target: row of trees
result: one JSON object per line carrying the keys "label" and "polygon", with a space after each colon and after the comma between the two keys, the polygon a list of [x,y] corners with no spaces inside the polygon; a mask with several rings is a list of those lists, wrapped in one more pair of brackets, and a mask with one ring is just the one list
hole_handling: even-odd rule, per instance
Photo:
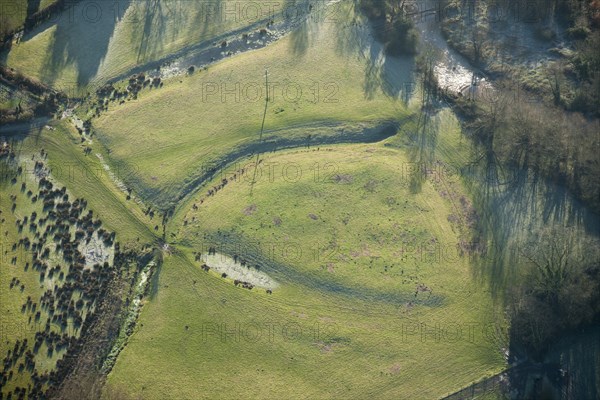
{"label": "row of trees", "polygon": [[[551,26],[555,20],[575,47],[574,55],[546,65],[540,69],[545,80],[544,96],[522,83],[527,82],[520,69],[510,62],[507,71],[489,70],[496,77],[494,93],[479,101],[455,99],[458,111],[462,112],[467,130],[473,135],[490,180],[496,185],[519,181],[521,176],[545,177],[564,188],[595,211],[600,213],[600,164],[596,155],[600,146],[598,135],[598,120],[588,118],[600,115],[600,37],[592,6],[600,2],[585,0],[474,0],[475,5],[503,7],[505,16],[518,16],[520,21],[535,27]],[[504,292],[511,322],[510,339],[513,352],[524,352],[535,359],[542,359],[549,345],[563,334],[600,321],[600,257],[598,240],[577,229],[552,226],[536,232],[519,244],[518,257],[497,254],[507,260],[493,258],[495,263],[511,263],[504,272],[508,275],[516,270],[518,279]],[[453,30],[449,23],[446,30],[450,44],[483,70],[495,63],[490,58],[497,43],[491,40],[484,23],[464,24],[464,30]],[[560,213],[560,195],[556,196],[540,207],[553,208],[553,212]],[[499,274],[490,273],[493,279],[501,279]],[[504,238],[498,234],[498,242]],[[557,222],[548,221],[549,226]]]}
{"label": "row of trees", "polygon": [[600,163],[597,158],[600,141],[597,135],[599,120],[590,120],[578,113],[557,112],[557,107],[536,103],[530,103],[528,97],[514,87],[511,82],[497,81],[493,98],[472,102],[462,98],[456,101],[457,110],[463,114],[465,126],[481,149],[488,154],[493,154],[497,163],[516,173],[523,171],[535,171],[560,186],[567,188],[573,196],[584,203],[596,213],[600,213]]}
{"label": "row of trees", "polygon": [[[595,210],[600,210],[600,164],[597,160],[598,142],[598,121],[590,121],[579,114],[557,112],[555,107],[527,103],[524,98],[516,101],[513,93],[498,82],[494,101],[485,102],[458,101],[459,108],[465,112],[466,124],[490,170],[496,166],[495,179],[488,177],[494,185],[520,181],[519,177],[530,171],[533,176],[550,178],[559,187],[564,187]],[[552,227],[532,234],[524,243],[519,243],[518,258],[514,260],[519,277],[508,291],[507,303],[511,321],[511,345],[526,352],[534,358],[541,358],[551,342],[566,332],[600,321],[600,243],[583,232],[573,229]],[[561,207],[558,198],[547,202],[557,201],[555,210]]]}

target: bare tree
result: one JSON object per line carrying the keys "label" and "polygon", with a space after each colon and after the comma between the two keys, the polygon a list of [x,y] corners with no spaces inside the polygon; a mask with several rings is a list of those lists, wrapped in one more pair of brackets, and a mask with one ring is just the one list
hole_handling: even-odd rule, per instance
{"label": "bare tree", "polygon": [[586,235],[583,231],[572,228],[559,227],[545,229],[529,238],[521,247],[519,252],[525,261],[522,266],[529,267],[522,275],[520,283],[513,288],[513,296],[509,309],[511,313],[511,335],[517,342],[522,344],[537,357],[542,356],[549,341],[563,331],[591,323],[600,313],[600,283],[598,279],[600,268],[597,240]]}
{"label": "bare tree", "polygon": [[486,33],[481,26],[476,25],[471,32],[471,36],[470,40],[473,50],[473,61],[475,65],[480,65],[483,58],[483,53],[485,48],[487,44],[487,40]]}
{"label": "bare tree", "polygon": [[592,243],[577,236],[582,234],[573,228],[549,228],[531,237],[520,249],[520,253],[532,268],[531,275],[531,286],[536,293],[549,300],[551,305],[557,305],[561,291],[570,279],[580,272],[586,263],[593,261],[597,258],[597,251],[592,247],[588,248]]}
{"label": "bare tree", "polygon": [[546,70],[547,74],[547,79],[551,89],[553,95],[554,105],[560,105],[562,101],[561,98],[561,90],[562,82],[564,78],[564,64],[561,60],[551,64]]}
{"label": "bare tree", "polygon": [[405,11],[405,5],[407,0],[386,0],[387,4],[385,8],[387,9],[388,18],[391,25],[396,21],[396,19],[403,16]]}

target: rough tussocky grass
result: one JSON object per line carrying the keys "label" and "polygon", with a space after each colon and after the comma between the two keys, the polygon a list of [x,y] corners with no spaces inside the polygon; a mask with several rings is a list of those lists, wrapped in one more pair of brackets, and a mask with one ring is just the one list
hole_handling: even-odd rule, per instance
{"label": "rough tussocky grass", "polygon": [[[38,180],[34,173],[34,162],[42,160],[50,170],[50,178],[56,187],[66,186],[70,199],[83,198],[88,200],[88,210],[93,210],[95,217],[100,218],[107,229],[118,232],[116,240],[122,243],[153,243],[156,239],[148,226],[152,223],[133,202],[126,203],[124,196],[106,174],[97,173],[102,170],[96,157],[84,155],[82,147],[78,143],[73,128],[62,122],[52,122],[53,129],[37,128],[22,136],[15,134],[5,138],[16,152],[15,160],[10,162],[5,158],[0,161],[2,169],[0,201],[2,237],[0,241],[0,305],[2,309],[0,316],[0,350],[4,353],[11,349],[15,339],[27,339],[29,343],[35,342],[35,333],[49,316],[46,309],[40,307],[41,315],[40,322],[26,319],[28,314],[21,312],[21,307],[29,296],[35,303],[46,290],[52,289],[53,284],[60,284],[59,278],[47,276],[42,284],[39,278],[39,271],[33,271],[31,250],[25,250],[23,246],[11,247],[25,237],[35,242],[35,238],[27,223],[22,232],[18,232],[15,221],[30,216],[33,211],[43,216],[41,200],[33,204],[26,191],[30,190],[36,195],[39,189]],[[52,370],[57,360],[64,356],[65,350],[55,351],[52,356],[44,356],[47,347],[43,344],[36,357],[36,366],[41,370]],[[28,373],[24,371],[14,375],[5,388],[9,390],[17,386],[25,387],[30,383]],[[53,251],[47,261],[50,266],[64,265],[64,260],[56,258]],[[10,290],[10,282],[16,277],[21,283]],[[16,208],[11,212],[13,202],[10,196],[15,196]],[[22,168],[22,174],[17,173],[18,166]],[[12,257],[16,257],[16,264],[12,264]],[[21,284],[25,285],[23,291],[18,288]],[[39,152],[43,149],[47,158]],[[53,248],[50,242],[46,248]],[[24,268],[27,262],[30,268]],[[12,177],[17,178],[13,184]]]}

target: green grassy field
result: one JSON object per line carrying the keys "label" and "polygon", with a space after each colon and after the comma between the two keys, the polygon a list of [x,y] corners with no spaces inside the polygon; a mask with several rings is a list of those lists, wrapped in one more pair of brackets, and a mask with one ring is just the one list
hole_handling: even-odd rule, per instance
{"label": "green grassy field", "polygon": [[29,11],[32,14],[45,8],[55,2],[55,0],[40,0],[36,6],[33,5],[37,2],[29,2],[25,0],[14,0],[16,1],[7,2],[2,4],[2,9],[0,15],[0,21],[2,24],[2,32],[9,32],[22,27],[28,14],[28,3],[32,3],[31,8]]}
{"label": "green grassy field", "polygon": [[[0,318],[0,351],[5,354],[14,347],[14,339],[26,339],[30,344],[34,342],[36,331],[43,331],[44,322],[52,317],[38,300],[43,293],[65,283],[65,278],[47,273],[45,279],[40,278],[40,272],[33,266],[32,249],[27,249],[18,242],[27,237],[33,243],[41,240],[39,235],[49,223],[39,223],[35,229],[27,224],[20,231],[15,221],[30,217],[35,211],[40,219],[47,215],[40,200],[33,203],[32,198],[38,196],[39,186],[39,177],[34,171],[35,162],[43,162],[50,172],[50,178],[56,187],[67,186],[70,199],[81,198],[88,199],[87,210],[93,210],[95,217],[102,220],[104,228],[117,232],[117,240],[124,244],[151,243],[156,239],[148,226],[152,223],[133,202],[127,203],[121,193],[93,156],[84,156],[83,149],[77,145],[76,134],[67,124],[53,123],[55,130],[40,129],[32,130],[26,137],[14,136],[8,139],[16,155],[15,160],[2,159],[2,193],[0,197],[2,244],[2,253],[0,273],[0,306],[2,310]],[[51,371],[57,362],[65,353],[64,349],[55,351],[48,355],[46,345],[42,345],[35,357],[36,367],[40,372]],[[3,394],[17,386],[26,387],[30,382],[30,373],[27,369],[17,372],[17,364],[13,370],[14,375],[4,388]],[[56,251],[55,241],[43,247],[52,249],[46,261],[50,269],[61,264],[65,273],[64,261]],[[59,334],[75,332],[71,320],[65,330],[52,321],[51,331]],[[29,297],[41,313],[40,318],[33,318],[34,308],[21,309]],[[112,258],[113,248],[103,248],[104,252]],[[13,279],[18,279],[19,283],[12,286]],[[17,173],[20,166],[23,173]],[[71,236],[76,232],[72,229]]]}
{"label": "green grassy field", "polygon": [[[230,398],[244,395],[251,398],[281,396],[288,398],[322,397],[345,398],[390,398],[438,398],[482,377],[499,371],[504,364],[495,343],[483,337],[481,328],[489,315],[486,300],[476,288],[452,306],[431,310],[407,309],[402,305],[370,303],[321,293],[304,287],[290,287],[276,292],[270,297],[264,293],[252,293],[191,267],[186,260],[174,255],[167,259],[161,270],[159,295],[145,304],[139,325],[109,377],[109,386],[126,387],[128,392],[150,398]],[[468,325],[474,328],[474,339],[470,342]],[[461,327],[461,337],[454,332]]]}
{"label": "green grassy field", "polygon": [[[39,279],[39,271],[22,268],[32,255],[12,246],[25,235],[35,239],[35,230],[19,232],[14,222],[43,209],[24,192],[38,185],[30,165],[41,159],[49,167],[54,185],[66,187],[70,198],[84,198],[103,228],[116,233],[116,242],[135,248],[147,244],[153,260],[141,274],[124,273],[123,286],[132,285],[122,309],[121,329],[108,361],[116,360],[103,389],[106,400],[114,397],[154,399],[277,398],[429,399],[446,396],[507,368],[508,319],[502,296],[509,283],[521,281],[528,273],[517,251],[522,243],[547,226],[572,226],[583,237],[597,220],[567,194],[532,173],[515,182],[497,182],[511,176],[511,171],[498,171],[488,155],[474,147],[451,108],[436,100],[422,107],[420,88],[410,95],[401,88],[415,80],[414,59],[386,57],[369,33],[369,29],[350,1],[330,4],[334,21],[312,20],[266,47],[231,56],[203,70],[169,78],[120,104],[120,97],[95,117],[95,96],[74,107],[79,118],[92,121],[91,135],[79,133],[68,118],[8,139],[17,154],[17,164],[3,163],[1,185],[0,353],[12,349],[14,337],[34,341],[37,321],[28,320],[32,310],[20,311],[28,295],[35,300],[63,278]],[[199,3],[149,1],[136,3],[99,2],[103,16],[95,25],[82,18],[43,24],[3,57],[13,67],[56,87],[104,82],[131,69],[256,22],[247,18],[213,19]],[[247,289],[214,267],[207,272],[200,255],[214,252],[244,262],[249,276],[257,269],[277,284]],[[36,359],[38,369],[52,369],[62,352],[47,356],[43,347]],[[8,388],[26,386],[31,376],[15,367]],[[18,163],[30,166],[16,181],[10,180]],[[220,5],[237,9],[241,2],[225,0]],[[61,262],[58,251],[47,260],[51,266]],[[492,389],[477,398],[500,398]],[[97,3],[85,1],[77,4],[77,11]],[[267,103],[264,88],[266,76],[271,87]],[[128,84],[126,80],[114,84],[120,91]],[[153,272],[147,291],[144,281]],[[53,317],[44,311],[40,320]]]}
{"label": "green grassy field", "polygon": [[[29,76],[37,78],[52,86],[69,91],[103,82],[127,72],[134,67],[158,60],[194,45],[204,42],[210,46],[215,38],[243,27],[251,27],[263,21],[267,22],[271,17],[279,21],[287,15],[288,2],[272,2],[261,0],[252,3],[252,7],[238,1],[228,0],[191,2],[187,1],[124,1],[116,3],[105,1],[87,1],[78,2],[48,23],[43,24],[28,34],[3,57],[7,65]],[[297,13],[303,8],[297,6]]]}
{"label": "green grassy field", "polygon": [[11,31],[23,25],[25,21],[26,16],[27,12],[27,1],[21,0],[22,1],[17,1],[10,5],[6,4],[6,10],[3,6],[3,11],[0,17],[0,21],[2,22],[2,30]]}
{"label": "green grassy field", "polygon": [[[419,151],[407,148],[404,135],[382,144],[321,146],[319,140],[333,140],[394,121],[404,123],[403,129],[411,130],[411,113],[403,103],[389,96],[372,70],[374,61],[348,43],[358,32],[348,33],[345,23],[356,20],[351,7],[346,10],[346,19],[335,24],[307,23],[299,35],[290,35],[270,47],[231,58],[193,76],[168,80],[163,88],[141,93],[139,100],[112,108],[94,123],[93,143],[84,141],[67,122],[56,124],[56,130],[33,132],[21,143],[23,156],[44,147],[57,182],[64,182],[72,196],[85,198],[105,227],[118,233],[117,241],[138,243],[157,242],[156,220],[115,185],[97,154],[148,203],[174,206],[206,163],[218,162],[257,142],[264,102],[222,99],[222,85],[241,75],[239,85],[261,85],[265,68],[274,87],[267,110],[265,140],[309,147],[263,156],[263,173],[252,190],[248,184],[250,168],[240,182],[234,180],[194,212],[193,206],[218,179],[184,198],[167,230],[168,250],[134,333],[117,362],[108,385],[151,398],[178,397],[282,396],[387,397],[437,397],[503,368],[502,337],[485,330],[498,322],[486,290],[470,280],[471,268],[467,259],[456,256],[456,246],[463,232],[460,223],[449,223],[448,216],[461,213],[455,204],[462,191],[459,180],[425,182],[415,194],[407,163],[422,162]],[[271,294],[234,287],[231,281],[200,270],[192,252],[205,250],[204,234],[216,240],[230,234],[229,244],[238,245],[282,285]],[[213,332],[214,325],[270,328],[261,338],[229,337]],[[82,78],[76,57],[42,78],[49,83]],[[57,40],[61,23],[28,40]],[[439,141],[455,147],[459,136],[454,124]],[[300,87],[303,97],[293,102],[282,88]],[[302,252],[297,258],[283,253],[283,242]],[[201,390],[182,382],[204,380]],[[167,365],[169,371],[157,378],[153,372]],[[347,198],[348,206],[342,209],[336,202],[337,198]],[[148,373],[135,373],[142,364]],[[218,93],[202,92],[217,86]],[[275,252],[268,257],[265,244]],[[15,308],[23,300],[14,296]],[[5,316],[7,327],[14,320]]]}
{"label": "green grassy field", "polygon": [[[345,10],[343,18],[331,23],[308,22],[303,32],[304,38],[289,35],[268,47],[242,54],[185,78],[176,78],[167,82],[163,88],[142,93],[139,100],[109,107],[109,111],[93,122],[96,134],[105,146],[111,149],[110,156],[113,162],[140,171],[131,183],[135,190],[161,208],[171,208],[186,186],[197,176],[203,167],[258,141],[265,104],[265,69],[267,69],[271,92],[265,119],[265,140],[293,141],[316,140],[326,137],[342,137],[344,131],[377,125],[383,121],[400,120],[407,115],[403,103],[386,95],[375,79],[368,76],[369,61],[359,52],[347,52],[344,48],[352,36],[346,23],[353,20],[353,12],[345,2],[340,8]],[[372,92],[366,86],[374,86]]]}
{"label": "green grassy field", "polygon": [[[315,150],[304,150],[265,157],[251,195],[252,168],[238,180],[233,179],[215,198],[209,196],[196,212],[191,208],[183,217],[187,222],[174,240],[192,248],[200,248],[208,243],[202,234],[207,231],[224,235],[229,232],[235,238],[275,244],[289,243],[289,252],[298,260],[294,263],[302,274],[310,274],[320,281],[334,280],[348,287],[364,286],[396,293],[411,293],[416,283],[407,276],[419,276],[419,281],[426,282],[438,275],[439,269],[447,270],[450,276],[466,270],[462,264],[450,261],[457,253],[458,236],[447,221],[449,214],[457,214],[451,201],[442,202],[436,190],[445,191],[444,182],[439,181],[437,187],[426,185],[420,193],[410,194],[409,161],[401,151],[368,145],[357,145],[349,147]],[[425,258],[431,257],[431,268],[421,273],[415,263],[412,246]],[[448,253],[448,264],[437,257],[436,252],[442,248]],[[276,251],[275,261],[286,262],[285,256]],[[345,260],[340,269],[332,265]],[[338,199],[346,199],[342,205]]]}
{"label": "green grassy field", "polygon": [[[462,193],[460,179],[424,181],[420,193],[413,193],[405,167],[412,164],[406,147],[400,149],[402,138],[391,139],[386,144],[346,145],[286,151],[264,156],[262,176],[251,189],[249,176],[230,179],[236,169],[228,170],[229,182],[213,196],[206,197],[206,191],[220,182],[221,176],[182,205],[171,222],[168,236],[175,244],[160,271],[157,294],[146,302],[137,329],[109,377],[109,386],[121,387],[149,398],[180,397],[207,398],[255,397],[414,398],[437,398],[504,368],[501,335],[493,329],[503,326],[502,318],[497,316],[486,288],[473,279],[469,257],[459,257],[456,248],[460,235],[460,224],[448,222]],[[231,281],[201,270],[192,253],[205,251],[213,245],[219,251],[245,258],[282,284],[270,295],[259,289],[249,290],[235,287]],[[459,143],[456,129],[441,130],[439,140],[447,150]],[[415,293],[418,284],[422,284],[433,291]],[[302,333],[290,338],[290,328]],[[264,175],[270,164],[273,175]],[[315,165],[322,166],[317,175]],[[198,385],[185,383],[193,379]]]}

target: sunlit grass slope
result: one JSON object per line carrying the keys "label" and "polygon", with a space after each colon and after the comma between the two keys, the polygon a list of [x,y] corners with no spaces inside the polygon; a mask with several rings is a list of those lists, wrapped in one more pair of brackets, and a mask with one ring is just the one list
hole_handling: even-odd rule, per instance
{"label": "sunlit grass slope", "polygon": [[[448,183],[425,181],[419,194],[412,193],[402,167],[409,160],[405,151],[378,145],[342,145],[310,150],[291,150],[264,157],[262,179],[257,179],[250,196],[250,179],[232,180],[214,196],[206,197],[204,191],[179,210],[171,225],[175,245],[160,271],[157,293],[146,302],[138,327],[109,377],[109,384],[149,398],[229,398],[241,396],[252,398],[439,398],[504,367],[501,351],[502,341],[491,300],[485,288],[472,280],[468,258],[457,256],[458,227],[447,218],[456,211],[451,196],[461,196],[458,178]],[[192,253],[206,250],[213,245],[232,256],[246,257],[282,284],[270,295],[258,289],[248,291],[211,272],[203,272]],[[414,294],[419,283],[434,291]],[[274,179],[267,178],[265,165],[273,165]],[[435,255],[435,249],[447,249],[446,255]],[[315,165],[322,167],[315,178]],[[221,181],[220,177],[205,189]]]}
{"label": "sunlit grass slope", "polygon": [[320,137],[329,136],[343,137],[344,127],[355,128],[360,123],[375,125],[383,121],[403,119],[407,113],[401,101],[389,97],[378,87],[371,90],[365,87],[378,85],[368,77],[368,64],[358,51],[347,52],[350,30],[355,29],[350,22],[355,18],[349,3],[340,3],[340,17],[334,22],[310,21],[299,32],[292,34],[265,48],[236,56],[186,78],[171,80],[161,89],[143,93],[139,99],[111,109],[94,123],[97,135],[111,152],[113,160],[141,171],[132,185],[146,198],[163,207],[171,203],[181,193],[182,183],[192,181],[204,164],[218,160],[245,145],[258,142],[265,106],[265,70],[268,70],[270,96],[265,119],[265,140],[316,140]]}
{"label": "sunlit grass slope", "polygon": [[294,17],[307,7],[294,7],[296,13],[292,13],[286,2],[255,1],[249,6],[243,2],[231,0],[205,1],[152,0],[136,1],[85,1],[70,4],[66,10],[26,35],[20,43],[14,46],[6,58],[6,63],[11,67],[56,87],[69,89],[74,86],[82,87],[88,84],[101,82],[124,73],[136,66],[155,61],[189,47],[203,42],[212,45],[211,40],[233,30],[265,23],[272,18],[279,20],[288,16]]}

